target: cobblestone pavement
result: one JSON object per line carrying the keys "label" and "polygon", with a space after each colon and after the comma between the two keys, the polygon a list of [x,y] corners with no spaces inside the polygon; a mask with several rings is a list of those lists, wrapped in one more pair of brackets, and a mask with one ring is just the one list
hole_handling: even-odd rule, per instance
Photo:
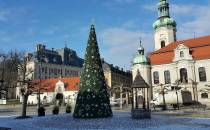
{"label": "cobblestone pavement", "polygon": [[[21,113],[21,105],[0,105],[0,117],[6,117],[15,116],[19,116]],[[27,115],[37,115],[37,106],[28,106],[27,109]],[[131,107],[129,105],[128,107],[124,106],[122,110],[118,107],[112,107],[113,111],[124,111],[122,112],[128,111],[126,112],[130,111]],[[45,110],[47,111],[45,111],[47,115],[52,114],[52,111],[53,105],[49,106],[45,106]],[[65,113],[65,106],[61,106],[60,109],[59,113],[60,112],[61,113]]]}
{"label": "cobblestone pavement", "polygon": [[53,115],[49,115],[44,117],[35,117],[27,119],[15,119],[11,117],[0,117],[0,127],[8,127],[13,129],[11,130],[59,130],[80,129],[108,129],[112,130],[125,129],[133,130],[131,129],[152,130],[178,130],[176,129],[183,130],[210,130],[210,119],[203,119],[183,118],[167,116],[154,115],[153,114],[152,119],[140,120],[136,120],[132,119],[130,113],[128,112],[114,112],[114,116],[110,118],[91,119],[87,120],[83,119],[74,119],[71,114],[61,114],[57,116]]}

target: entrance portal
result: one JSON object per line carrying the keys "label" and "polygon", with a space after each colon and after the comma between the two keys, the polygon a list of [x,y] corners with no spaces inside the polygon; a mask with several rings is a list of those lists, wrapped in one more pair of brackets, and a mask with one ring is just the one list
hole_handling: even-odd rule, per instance
{"label": "entrance portal", "polygon": [[56,96],[56,101],[58,101],[59,105],[61,105],[63,101],[63,94],[61,93],[57,93]]}

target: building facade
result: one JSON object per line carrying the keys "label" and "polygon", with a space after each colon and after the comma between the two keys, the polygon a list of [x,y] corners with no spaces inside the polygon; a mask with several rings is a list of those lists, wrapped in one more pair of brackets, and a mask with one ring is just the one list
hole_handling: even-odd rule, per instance
{"label": "building facade", "polygon": [[124,98],[124,101],[128,104],[130,98],[130,94],[132,82],[132,73],[129,71],[125,71],[117,66],[114,67],[112,64],[109,64],[102,60],[103,64],[102,63],[104,72],[105,79],[107,83],[109,89],[110,95],[113,99],[113,100],[121,98]]}
{"label": "building facade", "polygon": [[[59,77],[61,78],[52,78],[40,80],[35,80],[35,82],[38,82],[45,91],[42,91],[40,96],[41,98],[41,102],[44,103],[50,103],[54,102],[58,100],[61,100],[66,103],[69,101],[74,104],[79,88],[80,77],[67,77],[63,78]],[[132,76],[131,72],[127,71],[128,72],[124,71],[118,67],[114,67],[114,66],[109,64],[102,60],[104,72],[104,74],[108,89],[108,91],[110,95],[111,100],[113,96],[114,99],[120,98],[120,94],[122,94],[122,99],[123,97],[124,101],[128,103],[132,81]],[[36,92],[29,96],[28,100],[28,104],[37,104],[37,94]],[[120,87],[122,87],[122,93],[120,93]]]}
{"label": "building facade", "polygon": [[[49,104],[53,103],[60,102],[60,104],[68,103],[75,104],[78,91],[79,90],[78,85],[80,81],[80,78],[78,77],[72,77],[68,78],[57,78],[45,79],[40,82],[41,88],[46,88],[42,90],[40,94],[40,99],[42,104]],[[28,98],[28,104],[33,105],[38,103],[38,94],[36,93],[32,93]],[[38,80],[34,82],[39,82]],[[22,101],[21,97],[20,100],[21,101]]]}
{"label": "building facade", "polygon": [[[45,82],[46,81],[53,82],[55,88],[55,84],[54,79],[58,82],[58,78],[59,78],[65,82],[63,83],[72,81],[73,78],[78,77],[80,76],[80,72],[81,72],[84,60],[78,57],[75,51],[69,48],[65,47],[66,48],[56,50],[52,49],[50,50],[45,48],[45,45],[39,44],[38,44],[35,52],[26,54],[27,63],[27,67],[26,65],[28,71],[33,71],[28,76],[34,80],[37,80]],[[114,96],[115,98],[119,98],[119,92],[114,92],[113,87],[119,87],[121,84],[125,90],[125,88],[129,89],[131,87],[132,79],[132,74],[129,72],[124,71],[123,69],[119,69],[119,67],[114,67],[113,65],[109,64],[102,59],[102,64],[104,72],[104,75],[107,83],[108,89],[111,95],[109,96]],[[54,99],[55,95],[54,92],[55,90],[47,91],[42,94],[42,99],[47,93],[49,97],[54,97],[50,99]],[[38,95],[34,94],[33,93],[31,97],[30,95],[30,99],[29,103],[33,103],[33,104],[37,103],[36,96]],[[16,97],[20,97],[19,87],[17,87],[17,90]],[[69,81],[65,80],[69,79]],[[53,88],[52,86],[51,84],[51,88]],[[68,93],[70,92],[65,92]],[[53,100],[48,100],[51,101]]]}
{"label": "building facade", "polygon": [[[202,37],[177,41],[176,36],[176,22],[170,17],[169,12],[169,3],[165,0],[160,0],[158,4],[158,12],[159,16],[153,25],[154,31],[155,50],[150,55],[147,60],[143,53],[139,53],[133,60],[133,64],[132,71],[134,76],[138,68],[141,74],[144,79],[152,88],[151,94],[153,95],[153,99],[155,99],[155,95],[159,93],[162,86],[163,86],[168,90],[166,91],[179,91],[180,95],[179,98],[182,98],[182,103],[200,103],[210,105],[210,87],[210,40],[210,36],[204,36]],[[174,86],[179,86],[180,88],[176,90]],[[165,96],[171,98],[177,98],[172,96]],[[143,47],[141,45],[139,51],[141,51]]]}
{"label": "building facade", "polygon": [[76,51],[66,47],[61,49],[56,50],[52,49],[50,50],[45,48],[45,45],[39,44],[38,43],[36,51],[34,53],[30,53],[26,54],[27,60],[27,68],[33,70],[33,72],[30,76],[34,79],[45,79],[63,77],[77,77],[80,75],[80,71],[84,61],[83,59],[77,56]]}

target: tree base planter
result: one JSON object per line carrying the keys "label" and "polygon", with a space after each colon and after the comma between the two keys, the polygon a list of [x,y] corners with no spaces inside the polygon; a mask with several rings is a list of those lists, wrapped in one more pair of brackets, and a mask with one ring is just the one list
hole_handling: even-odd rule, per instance
{"label": "tree base planter", "polygon": [[4,105],[8,103],[7,102],[6,99],[0,99],[0,104]]}
{"label": "tree base planter", "polygon": [[52,111],[53,115],[58,115],[59,113],[59,106],[54,106]]}
{"label": "tree base planter", "polygon": [[4,127],[0,127],[0,130],[11,130],[11,128]]}
{"label": "tree base planter", "polygon": [[131,112],[132,118],[135,119],[151,119],[151,110],[139,109],[132,109]]}
{"label": "tree base planter", "polygon": [[45,108],[44,107],[40,107],[39,109],[38,107],[38,116],[40,117],[41,116],[45,116]]}
{"label": "tree base planter", "polygon": [[[33,117],[27,116],[19,116],[14,119],[26,119],[31,118]],[[0,130],[1,130],[1,129],[0,128]]]}

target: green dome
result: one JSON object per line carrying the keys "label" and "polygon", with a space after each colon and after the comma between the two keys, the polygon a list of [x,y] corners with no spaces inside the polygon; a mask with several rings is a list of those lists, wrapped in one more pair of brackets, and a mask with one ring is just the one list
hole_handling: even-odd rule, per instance
{"label": "green dome", "polygon": [[165,17],[167,18],[162,18],[155,21],[153,25],[153,28],[156,29],[160,28],[161,27],[169,26],[176,27],[176,23],[174,19],[169,17]]}
{"label": "green dome", "polygon": [[137,54],[133,60],[133,65],[138,64],[148,64],[149,63],[147,59],[144,55],[140,54]]}

